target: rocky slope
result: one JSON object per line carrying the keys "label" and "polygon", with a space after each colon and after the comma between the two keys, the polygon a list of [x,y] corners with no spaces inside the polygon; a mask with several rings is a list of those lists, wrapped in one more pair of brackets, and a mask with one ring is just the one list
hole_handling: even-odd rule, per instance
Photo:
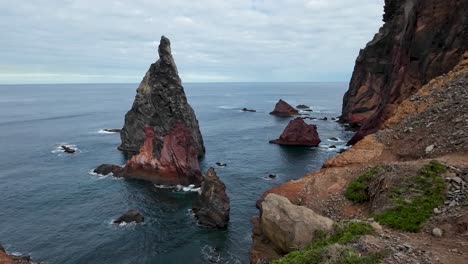
{"label": "rocky slope", "polygon": [[354,144],[366,135],[376,132],[399,104],[417,91],[424,85],[434,78],[451,70],[461,59],[468,45],[468,0],[448,0],[444,1],[430,0],[385,0],[385,13],[383,17],[384,25],[375,36],[359,54],[348,90],[343,99],[342,121],[357,126],[361,126],[357,134],[349,143]]}
{"label": "rocky slope", "polygon": [[199,157],[203,156],[205,152],[203,141],[195,114],[188,102],[178,74],[177,68],[171,53],[170,40],[162,35],[158,51],[159,53],[159,60],[151,65],[138,88],[132,108],[125,116],[125,123],[121,133],[121,144],[118,149],[131,153],[137,153],[145,140],[144,126],[149,126],[153,127],[155,132],[158,136],[155,140],[154,155],[159,156],[163,145],[162,137],[171,131],[177,123],[183,122],[185,126],[190,132],[193,138],[193,143]]}
{"label": "rocky slope", "polygon": [[[392,196],[396,187],[410,190],[408,196],[399,199],[410,202],[418,192],[424,192],[428,190],[415,191],[415,184],[405,188],[397,186],[410,182],[434,160],[443,165],[445,173],[441,173],[442,183],[438,183],[442,191],[442,203],[437,206],[429,207],[430,213],[426,222],[420,222],[420,231],[414,233],[402,232],[390,226],[384,220],[377,217],[377,221],[382,221],[383,228],[370,218],[369,223],[375,224],[378,230],[377,234],[364,236],[355,243],[355,250],[365,254],[362,250],[378,250],[386,253],[380,261],[384,263],[464,263],[468,254],[468,160],[468,70],[468,52],[462,56],[463,60],[450,72],[434,79],[420,89],[416,93],[400,103],[393,111],[393,115],[382,124],[382,129],[375,134],[367,136],[342,154],[328,160],[320,170],[309,174],[300,179],[286,183],[267,191],[257,203],[260,210],[260,217],[253,220],[253,243],[250,253],[251,263],[267,263],[282,256],[284,252],[278,249],[278,241],[273,237],[268,235],[268,225],[263,225],[263,209],[264,197],[271,193],[283,196],[296,205],[308,208],[321,215],[337,221],[348,220],[368,221],[370,215],[377,214],[392,207]],[[349,200],[345,194],[351,182],[369,173],[374,168],[380,168],[367,188],[370,198],[362,203],[356,203]],[[285,221],[283,226],[296,224]],[[430,184],[431,188],[438,185]]]}

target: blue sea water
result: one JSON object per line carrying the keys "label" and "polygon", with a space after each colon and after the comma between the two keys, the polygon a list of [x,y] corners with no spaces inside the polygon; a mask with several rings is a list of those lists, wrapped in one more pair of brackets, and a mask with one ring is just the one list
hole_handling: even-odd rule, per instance
{"label": "blue sea water", "polygon": [[[32,256],[36,260],[61,263],[248,263],[248,251],[251,244],[251,228],[250,219],[258,213],[254,203],[264,191],[274,186],[300,177],[321,167],[324,160],[337,153],[327,148],[329,144],[344,145],[351,134],[335,121],[306,121],[317,125],[322,142],[319,148],[284,147],[268,143],[269,140],[277,138],[290,120],[269,115],[277,100],[282,98],[293,105],[304,104],[312,106],[314,117],[337,117],[340,113],[342,96],[346,89],[347,83],[189,83],[184,85],[187,96],[198,117],[207,152],[201,164],[204,171],[213,165],[226,185],[231,202],[231,221],[227,230],[213,230],[198,226],[190,211],[192,201],[196,198],[196,193],[160,188],[146,182],[93,175],[88,173],[102,163],[125,164],[125,158],[116,148],[120,142],[119,135],[99,132],[102,128],[122,128],[125,113],[131,108],[137,84],[11,85],[0,85],[0,241],[8,251]],[[145,216],[145,224],[113,225],[111,221],[132,207],[140,210]],[[62,144],[74,145],[79,151],[72,155],[61,152],[56,148]],[[256,113],[240,112],[243,107],[257,109]],[[328,142],[329,137],[339,137],[343,142]],[[216,162],[228,163],[226,167],[215,167]],[[276,179],[270,180],[267,174],[278,174]]]}

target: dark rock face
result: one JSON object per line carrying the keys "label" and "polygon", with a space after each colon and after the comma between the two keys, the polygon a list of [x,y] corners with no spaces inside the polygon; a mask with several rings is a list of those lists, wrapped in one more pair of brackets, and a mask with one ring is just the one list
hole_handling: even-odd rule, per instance
{"label": "dark rock face", "polygon": [[298,117],[290,121],[288,125],[281,135],[279,139],[273,140],[269,142],[282,145],[309,146],[318,146],[321,141],[317,132],[317,127],[314,125],[305,123],[302,118]]}
{"label": "dark rock face", "polygon": [[297,115],[300,112],[294,108],[286,102],[281,99],[280,99],[276,105],[275,104],[275,109],[271,112],[270,113],[271,115],[282,116],[286,117],[291,116]]}
{"label": "dark rock face", "polygon": [[108,175],[112,173],[114,176],[118,176],[121,175],[122,171],[123,168],[117,165],[109,164],[103,164],[99,166],[92,172],[97,173],[103,175]]}
{"label": "dark rock face", "polygon": [[129,223],[134,222],[139,223],[144,222],[144,217],[139,211],[132,209],[131,209],[114,221],[114,223],[118,224],[123,223]]}
{"label": "dark rock face", "polygon": [[[137,89],[137,93],[132,107],[125,117],[125,123],[121,133],[121,144],[118,149],[132,153],[137,153],[145,139],[144,126],[152,126],[156,134],[160,136],[167,134],[178,123],[182,121],[193,139],[192,143],[196,151],[198,157],[204,156],[205,150],[199,127],[198,121],[192,108],[188,103],[174,60],[171,54],[170,41],[162,35],[159,47],[159,60],[151,65],[148,71]],[[160,154],[163,144],[162,138],[157,137],[154,143],[154,157]]]}
{"label": "dark rock face", "polygon": [[143,146],[140,148],[139,153],[128,160],[121,174],[123,177],[143,179],[159,184],[170,185],[182,185],[186,186],[192,184],[200,187],[203,178],[199,167],[199,163],[191,131],[185,127],[184,122],[178,122],[175,127],[162,137],[163,145],[159,155],[155,156],[154,151],[158,138],[153,128],[147,125],[144,129],[145,138]]}
{"label": "dark rock face", "polygon": [[192,209],[200,223],[206,226],[220,228],[226,228],[229,221],[230,201],[226,193],[226,188],[224,183],[219,178],[213,168],[210,168],[207,172],[204,178],[201,189],[201,194],[197,200],[193,204]]}
{"label": "dark rock face", "polygon": [[468,17],[466,13],[468,9],[468,0],[448,0],[444,1],[432,0],[385,0],[385,13],[383,17],[384,25],[375,36],[359,54],[355,66],[349,89],[344,96],[341,120],[355,126],[362,126],[350,143],[355,143],[366,135],[376,132],[382,125],[399,103],[413,94],[432,79],[449,71],[461,60],[468,45]]}

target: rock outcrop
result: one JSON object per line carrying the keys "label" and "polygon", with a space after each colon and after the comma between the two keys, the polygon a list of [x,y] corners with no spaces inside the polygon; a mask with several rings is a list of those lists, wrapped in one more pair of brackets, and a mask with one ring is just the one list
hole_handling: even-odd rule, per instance
{"label": "rock outcrop", "polygon": [[178,123],[182,122],[193,138],[192,143],[198,157],[204,156],[205,150],[203,141],[195,114],[188,102],[178,74],[177,68],[171,53],[170,40],[162,35],[158,51],[159,53],[159,60],[151,65],[148,71],[137,89],[137,93],[132,107],[125,117],[125,123],[121,133],[121,144],[118,149],[134,154],[137,153],[145,140],[144,126],[148,126],[152,127],[158,136],[154,141],[153,156],[158,156],[161,152],[163,145],[162,135],[169,133]]}
{"label": "rock outcrop", "polygon": [[286,102],[281,99],[280,99],[275,106],[274,110],[269,114],[273,115],[287,117],[291,116],[298,115],[299,112],[293,107]]}
{"label": "rock outcrop", "polygon": [[148,126],[144,127],[145,140],[138,153],[128,160],[120,176],[147,180],[157,184],[170,185],[182,185],[186,186],[193,184],[199,187],[202,181],[202,175],[199,167],[199,163],[193,137],[191,131],[187,128],[183,122],[179,122],[169,131],[164,135],[157,135],[162,137],[163,146],[160,151],[156,152],[155,149],[159,140],[152,126]]}
{"label": "rock outcrop", "polygon": [[293,120],[291,120],[281,135],[279,139],[273,140],[269,142],[271,143],[283,145],[306,146],[318,146],[321,141],[318,134],[316,126],[311,124],[307,124],[302,118],[298,117]]}
{"label": "rock outcrop", "polygon": [[334,221],[318,214],[309,208],[292,204],[287,198],[271,193],[269,193],[261,204],[261,226],[263,233],[281,252],[285,253],[302,248],[310,243],[314,238],[317,231],[323,231],[328,232],[332,230]]}
{"label": "rock outcrop", "polygon": [[31,257],[27,256],[22,256],[8,255],[2,245],[0,243],[0,264],[48,264],[45,262],[36,262],[31,259]]}
{"label": "rock outcrop", "polygon": [[117,224],[126,223],[130,223],[134,222],[136,223],[140,223],[144,222],[144,216],[137,210],[131,209],[117,219],[113,221],[113,222]]}
{"label": "rock outcrop", "polygon": [[109,175],[112,173],[113,176],[120,176],[122,173],[123,168],[117,165],[109,164],[102,164],[92,171],[95,173],[102,175]]}
{"label": "rock outcrop", "polygon": [[356,126],[360,126],[360,130],[349,143],[353,144],[368,134],[375,133],[392,113],[396,106],[418,90],[432,79],[451,70],[461,60],[468,45],[468,0],[385,0],[385,13],[383,17],[384,24],[375,36],[359,54],[357,58],[349,89],[344,96],[341,120]]}
{"label": "rock outcrop", "polygon": [[229,221],[230,205],[230,201],[226,193],[226,188],[224,183],[219,178],[213,168],[210,168],[207,172],[204,178],[201,189],[201,193],[198,199],[194,203],[192,209],[200,223],[205,226],[221,228],[226,228]]}

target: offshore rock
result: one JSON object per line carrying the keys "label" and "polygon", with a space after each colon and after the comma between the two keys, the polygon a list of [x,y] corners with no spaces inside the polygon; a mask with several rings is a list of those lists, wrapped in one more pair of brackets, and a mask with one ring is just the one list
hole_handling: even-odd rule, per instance
{"label": "offshore rock", "polygon": [[95,173],[102,175],[109,175],[112,173],[113,176],[119,176],[122,172],[122,170],[123,168],[117,165],[109,164],[102,164],[92,171]]}
{"label": "offshore rock", "polygon": [[[192,143],[196,151],[197,156],[200,157],[204,155],[205,149],[199,127],[198,121],[192,108],[188,103],[171,51],[170,40],[162,35],[158,51],[159,53],[159,60],[151,65],[148,71],[139,86],[131,110],[125,115],[125,123],[121,133],[121,144],[118,149],[134,154],[137,153],[145,140],[144,127],[150,125],[158,136],[167,134],[179,122],[183,123],[193,139]],[[162,137],[155,138],[153,151],[155,156],[159,155],[163,146]]]}
{"label": "offshore rock", "polygon": [[270,193],[261,204],[261,216],[260,221],[262,230],[266,237],[279,249],[284,253],[287,253],[294,250],[300,249],[309,244],[314,238],[317,231],[331,232],[334,223],[333,220],[318,214],[306,207],[294,205],[285,197]]}
{"label": "offshore rock", "polygon": [[144,222],[144,217],[139,211],[132,209],[131,209],[117,219],[113,221],[113,222],[117,224],[126,223],[132,223],[130,222],[140,223]]}
{"label": "offshore rock", "polygon": [[468,0],[448,0],[444,1],[432,0],[386,0],[383,19],[385,23],[375,36],[358,55],[348,90],[343,98],[342,121],[349,123],[354,126],[360,126],[360,130],[349,143],[353,144],[365,136],[376,132],[393,112],[397,105],[419,90],[424,85],[432,79],[449,71],[462,60],[464,52],[468,46],[468,18],[466,14],[468,7]]}
{"label": "offshore rock", "polygon": [[139,153],[128,160],[122,172],[123,177],[142,179],[150,181],[156,184],[167,185],[182,185],[186,186],[193,184],[200,187],[202,178],[194,142],[191,131],[187,128],[183,122],[178,122],[175,127],[162,137],[163,145],[159,154],[155,156],[155,151],[156,143],[159,139],[156,135],[153,127],[149,126],[144,127],[144,132],[145,138],[143,146],[140,148]]}
{"label": "offshore rock", "polygon": [[194,203],[192,209],[200,223],[200,224],[211,227],[226,228],[229,221],[230,205],[230,201],[226,193],[226,188],[224,183],[219,178],[213,168],[210,168],[207,172],[201,187],[201,193],[198,199]]}
{"label": "offshore rock", "polygon": [[273,115],[286,117],[291,116],[298,115],[299,112],[293,107],[286,102],[281,99],[280,99],[275,106],[274,110],[269,114]]}
{"label": "offshore rock", "polygon": [[279,139],[273,140],[269,142],[271,143],[283,145],[306,146],[318,146],[321,141],[317,132],[317,127],[314,125],[305,123],[304,119],[298,117],[293,120],[291,120],[281,135]]}

